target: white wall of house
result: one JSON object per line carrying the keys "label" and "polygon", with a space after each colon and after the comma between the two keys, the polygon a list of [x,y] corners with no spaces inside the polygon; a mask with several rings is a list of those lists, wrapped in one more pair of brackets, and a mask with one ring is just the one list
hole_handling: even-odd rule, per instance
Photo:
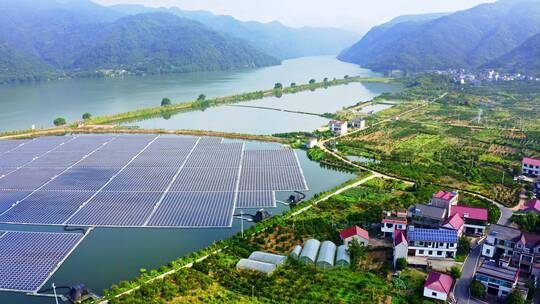
{"label": "white wall of house", "polygon": [[475,225],[468,224],[464,224],[465,230],[466,232],[473,230],[473,232],[471,233],[478,234],[484,234],[486,229],[486,227],[485,226]]}
{"label": "white wall of house", "polygon": [[396,263],[399,258],[407,258],[408,254],[408,247],[406,243],[401,243],[399,244],[393,248],[393,264],[394,268],[396,267]]}
{"label": "white wall of house", "polygon": [[527,164],[523,164],[522,168],[522,172],[525,174],[535,175],[536,176],[540,176],[540,167],[538,166]]}
{"label": "white wall of house", "polygon": [[352,240],[355,239],[358,241],[361,246],[368,246],[369,241],[359,236],[352,236],[347,238],[346,237],[343,241],[343,244],[346,245],[347,248],[349,248],[349,245]]}
{"label": "white wall of house", "polygon": [[388,223],[382,222],[381,229],[381,233],[382,231],[385,235],[390,234],[391,234],[392,237],[396,229],[402,230],[406,230],[406,224]]}
{"label": "white wall of house", "polygon": [[424,294],[423,292],[424,297],[425,297],[446,301],[448,297],[448,294],[436,291],[425,287],[424,290]]}
{"label": "white wall of house", "polygon": [[438,248],[416,247],[409,247],[409,250],[414,250],[415,252],[415,256],[424,257],[442,258],[453,257],[455,258],[457,251],[457,249],[446,249]]}
{"label": "white wall of house", "polygon": [[484,243],[482,247],[482,255],[486,257],[492,258],[494,256],[496,249],[494,246],[490,245],[491,244]]}

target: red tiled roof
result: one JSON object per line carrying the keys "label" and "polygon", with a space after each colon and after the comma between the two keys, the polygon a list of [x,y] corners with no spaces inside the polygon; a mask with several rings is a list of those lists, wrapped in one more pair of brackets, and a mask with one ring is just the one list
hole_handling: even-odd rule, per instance
{"label": "red tiled roof", "polygon": [[458,231],[463,227],[464,223],[464,221],[460,214],[454,214],[444,222],[443,226],[445,226],[449,224],[453,229]]}
{"label": "red tiled roof", "polygon": [[433,195],[434,198],[446,200],[450,200],[455,197],[455,193],[441,190],[442,191],[439,191]]}
{"label": "red tiled roof", "polygon": [[390,223],[403,224],[407,224],[408,222],[406,218],[385,218],[381,221],[384,223]]}
{"label": "red tiled roof", "polygon": [[521,241],[528,247],[535,247],[538,245],[540,245],[540,236],[539,234],[531,233],[524,232],[521,237]]}
{"label": "red tiled roof", "polygon": [[523,211],[536,211],[540,213],[540,200],[538,199],[533,199],[526,203],[521,209]]}
{"label": "red tiled roof", "polygon": [[407,244],[408,242],[406,238],[406,230],[398,230],[396,229],[394,233],[394,246],[396,246],[402,243],[403,243]]}
{"label": "red tiled roof", "polygon": [[369,240],[369,233],[365,230],[355,225],[355,226],[350,227],[340,232],[340,235],[341,239],[345,239],[349,237],[357,235],[367,240]]}
{"label": "red tiled roof", "polygon": [[336,120],[332,120],[328,123],[331,124],[340,124],[340,125],[348,123],[345,121]]}
{"label": "red tiled roof", "polygon": [[528,164],[536,166],[540,166],[540,160],[532,158],[525,157],[524,159],[523,157],[522,163],[524,164]]}
{"label": "red tiled roof", "polygon": [[466,219],[478,220],[483,221],[487,221],[488,219],[488,210],[484,208],[477,208],[465,206],[452,206],[451,209],[451,216],[452,216],[457,213],[458,214],[463,218]]}
{"label": "red tiled roof", "polygon": [[450,291],[454,281],[452,277],[448,275],[436,272],[430,272],[426,281],[424,285],[424,288],[429,288],[429,289],[448,294]]}

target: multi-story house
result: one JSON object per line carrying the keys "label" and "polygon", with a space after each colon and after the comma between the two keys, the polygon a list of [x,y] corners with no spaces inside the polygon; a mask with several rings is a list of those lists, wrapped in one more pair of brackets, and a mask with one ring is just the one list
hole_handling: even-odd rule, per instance
{"label": "multi-story house", "polygon": [[328,125],[331,132],[332,132],[336,135],[343,135],[347,134],[348,130],[348,124],[346,121],[332,120],[331,120]]}
{"label": "multi-story house", "polygon": [[525,157],[522,161],[522,173],[525,175],[536,177],[540,177],[540,160],[532,158]]}
{"label": "multi-story house", "polygon": [[406,230],[408,222],[407,215],[407,211],[384,211],[382,215],[381,227],[381,231],[385,237],[393,237],[396,229],[399,230]]}
{"label": "multi-story house", "polygon": [[464,219],[464,232],[467,234],[484,234],[487,228],[488,224],[488,210],[484,208],[476,208],[464,206],[452,206],[451,209],[450,215],[453,216],[457,214]]}
{"label": "multi-story house", "polygon": [[526,273],[531,273],[536,275],[540,275],[540,235],[531,233],[522,232],[518,229],[510,227],[498,225],[491,225],[490,230],[482,249],[482,255],[494,259],[498,259],[502,258],[508,260],[509,266],[515,267]]}
{"label": "multi-story house", "polygon": [[443,191],[441,190],[434,194],[433,195],[430,201],[429,205],[437,207],[446,209],[449,214],[452,206],[457,205],[459,199],[459,195],[458,192],[453,192]]}
{"label": "multi-story house", "polygon": [[407,232],[408,244],[408,255],[441,258],[455,258],[457,252],[458,238],[458,234],[456,230],[442,229],[435,229],[419,228],[410,226]]}
{"label": "multi-story house", "polygon": [[475,276],[475,280],[486,286],[487,293],[501,297],[505,297],[510,294],[517,284],[519,275],[519,270],[516,268],[499,266],[495,262],[487,260],[483,262],[481,266],[477,270]]}
{"label": "multi-story house", "polygon": [[446,209],[430,205],[417,204],[413,206],[409,209],[408,216],[410,219],[410,224],[416,227],[427,228],[438,228],[443,225],[446,219],[448,214]]}

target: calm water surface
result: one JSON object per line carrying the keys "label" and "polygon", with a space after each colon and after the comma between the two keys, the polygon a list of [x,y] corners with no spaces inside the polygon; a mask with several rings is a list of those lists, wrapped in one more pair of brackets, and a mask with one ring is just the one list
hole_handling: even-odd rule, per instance
{"label": "calm water surface", "polygon": [[30,128],[33,124],[37,127],[50,126],[55,117],[63,116],[70,121],[80,119],[83,113],[89,112],[95,115],[111,114],[146,107],[157,106],[163,97],[168,97],[177,102],[195,100],[200,93],[210,97],[221,96],[272,88],[277,81],[289,86],[290,82],[307,83],[311,77],[320,81],[325,77],[331,78],[341,78],[345,75],[377,76],[377,74],[352,64],[344,63],[332,57],[324,56],[322,57],[309,57],[283,61],[282,65],[258,69],[220,72],[193,73],[142,77],[129,77],[114,79],[75,79],[34,84],[0,86],[0,131]]}

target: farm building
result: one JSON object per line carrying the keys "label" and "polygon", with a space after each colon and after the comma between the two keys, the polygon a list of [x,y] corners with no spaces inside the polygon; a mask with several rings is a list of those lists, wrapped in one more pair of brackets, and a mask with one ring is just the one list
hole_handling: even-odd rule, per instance
{"label": "farm building", "polygon": [[302,249],[302,248],[300,245],[296,245],[293,250],[290,254],[290,256],[294,259],[298,259],[301,253]]}
{"label": "farm building", "polygon": [[305,244],[301,253],[300,256],[299,260],[305,263],[310,264],[315,264],[319,250],[320,246],[320,242],[318,240],[314,239],[309,239]]}
{"label": "farm building", "polygon": [[271,274],[278,267],[274,264],[261,262],[259,261],[248,259],[241,259],[236,265],[236,269],[239,270],[247,270],[260,272],[268,274]]}
{"label": "farm building", "polygon": [[340,236],[343,241],[344,245],[348,248],[350,243],[354,238],[358,241],[361,246],[367,246],[369,242],[369,233],[365,230],[357,226],[352,226],[340,232]]}
{"label": "farm building", "polygon": [[336,260],[335,265],[338,266],[343,266],[348,267],[350,264],[350,258],[349,254],[345,245],[341,245],[337,247]]}
{"label": "farm building", "polygon": [[319,252],[318,258],[316,263],[317,267],[328,269],[333,267],[334,265],[334,261],[336,254],[336,246],[333,242],[329,241],[324,241],[321,246]]}
{"label": "farm building", "polygon": [[424,290],[423,295],[426,297],[446,301],[451,291],[452,286],[455,280],[450,276],[446,274],[435,272],[430,272],[428,276],[424,285]]}

